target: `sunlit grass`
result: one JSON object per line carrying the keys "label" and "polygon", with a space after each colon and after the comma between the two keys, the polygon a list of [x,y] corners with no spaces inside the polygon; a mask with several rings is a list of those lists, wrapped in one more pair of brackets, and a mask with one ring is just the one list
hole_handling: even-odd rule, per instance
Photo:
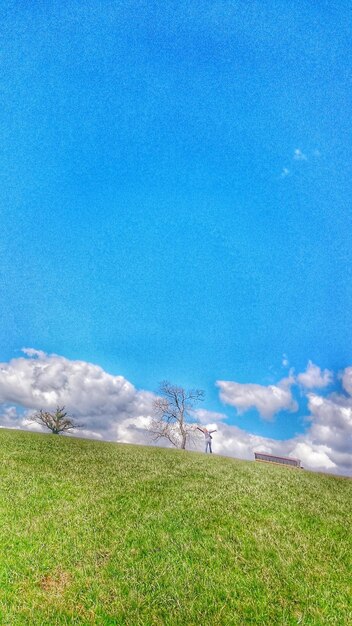
{"label": "sunlit grass", "polygon": [[351,511],[352,480],[298,470],[181,451],[112,444],[3,430],[0,434],[0,623],[11,626],[80,624],[145,626],[152,625],[229,625],[352,624],[351,581],[352,564]]}

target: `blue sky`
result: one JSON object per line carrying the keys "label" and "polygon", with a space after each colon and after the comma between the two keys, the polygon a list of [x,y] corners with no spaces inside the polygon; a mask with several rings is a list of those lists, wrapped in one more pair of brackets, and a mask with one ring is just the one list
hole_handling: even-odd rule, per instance
{"label": "blue sky", "polygon": [[229,423],[266,437],[286,439],[306,430],[307,398],[298,385],[292,391],[300,409],[294,412],[279,411],[274,420],[264,420],[255,407],[239,416],[234,408],[222,406],[216,380],[235,381],[240,384],[275,385],[294,367],[296,375],[305,371],[308,362],[335,373],[335,391],[342,391],[337,375],[352,364],[351,319],[351,103],[351,12],[345,3],[277,2],[113,2],[81,1],[37,2],[4,2],[1,29],[0,195],[1,315],[0,359],[5,363],[20,357],[23,346],[99,365],[108,373],[123,376],[139,389],[155,391],[162,379],[205,389],[207,410],[227,412]]}

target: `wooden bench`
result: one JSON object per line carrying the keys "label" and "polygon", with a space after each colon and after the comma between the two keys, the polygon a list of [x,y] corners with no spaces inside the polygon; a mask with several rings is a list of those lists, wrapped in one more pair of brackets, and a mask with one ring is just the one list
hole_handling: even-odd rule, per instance
{"label": "wooden bench", "polygon": [[288,457],[279,456],[277,455],[258,452],[254,452],[255,460],[256,461],[271,463],[279,464],[302,469],[301,462],[299,459]]}

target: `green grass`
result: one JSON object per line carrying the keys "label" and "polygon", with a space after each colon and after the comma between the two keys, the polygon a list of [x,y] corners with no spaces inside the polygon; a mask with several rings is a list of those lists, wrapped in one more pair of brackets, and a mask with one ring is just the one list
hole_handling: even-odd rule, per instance
{"label": "green grass", "polygon": [[104,443],[46,435],[0,430],[0,623],[7,626],[65,625],[212,625],[352,625],[351,581],[352,563],[351,503],[352,480],[286,468],[189,452]]}

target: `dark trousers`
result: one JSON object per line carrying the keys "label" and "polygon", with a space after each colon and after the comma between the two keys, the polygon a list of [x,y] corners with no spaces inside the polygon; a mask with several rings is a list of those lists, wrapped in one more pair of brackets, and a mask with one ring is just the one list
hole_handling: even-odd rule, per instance
{"label": "dark trousers", "polygon": [[206,440],[205,448],[205,452],[207,453],[209,448],[209,452],[212,453],[212,449],[211,440]]}

